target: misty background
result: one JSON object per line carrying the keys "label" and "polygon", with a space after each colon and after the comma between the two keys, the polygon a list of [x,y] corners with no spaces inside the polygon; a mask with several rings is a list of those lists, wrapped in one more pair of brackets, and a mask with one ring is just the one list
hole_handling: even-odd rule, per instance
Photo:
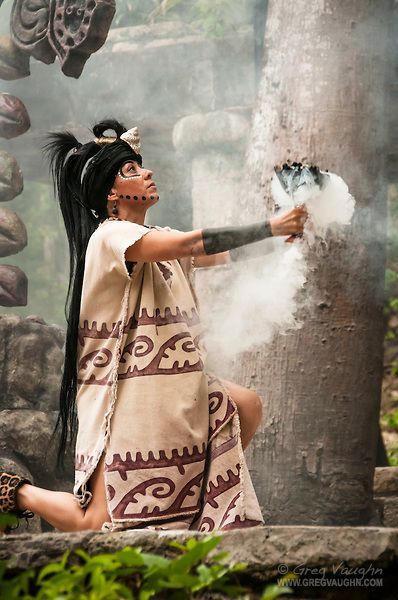
{"label": "misty background", "polygon": [[[138,2],[117,2],[117,9],[105,45],[90,57],[79,79],[68,78],[61,72],[59,62],[47,65],[31,58],[31,76],[15,81],[1,81],[1,91],[13,94],[22,100],[30,116],[31,126],[27,133],[12,140],[0,140],[0,147],[16,157],[24,176],[24,189],[21,195],[2,205],[13,209],[27,226],[28,245],[21,253],[3,259],[3,264],[18,265],[28,276],[28,303],[26,307],[2,308],[3,314],[40,315],[47,322],[65,326],[64,309],[68,277],[68,248],[61,215],[53,195],[47,165],[40,152],[47,131],[70,129],[82,143],[92,138],[88,128],[105,117],[114,117],[129,127],[138,126],[140,132],[144,165],[153,170],[160,194],[160,202],[147,214],[147,223],[189,230],[193,225],[191,168],[192,155],[173,146],[173,132],[175,125],[185,116],[226,109],[245,120],[245,130],[240,132],[232,148],[226,147],[226,157],[230,156],[232,169],[243,167],[248,129],[256,92],[256,36],[253,21],[257,5],[261,5],[263,14],[265,2],[235,1],[212,5],[210,1],[202,3],[183,1],[163,14],[158,9],[159,3],[151,0]],[[8,33],[12,0],[5,0],[0,9],[0,35]],[[225,142],[221,138],[207,150],[216,153],[215,160],[220,160],[217,146]],[[201,227],[211,224],[211,214],[200,214]],[[226,199],[222,193],[216,194],[218,202],[231,203],[235,190]],[[206,134],[209,140],[218,133],[211,129]],[[200,193],[207,193],[205,181]],[[263,30],[258,36],[262,43]]]}
{"label": "misty background", "polygon": [[[37,315],[64,328],[63,312],[68,278],[68,250],[61,215],[54,199],[46,165],[40,151],[46,131],[70,129],[82,143],[91,138],[88,127],[104,117],[114,117],[140,130],[144,165],[153,170],[161,202],[148,213],[147,222],[184,229],[260,221],[273,203],[266,193],[274,162],[311,153],[321,164],[344,177],[358,202],[355,225],[345,235],[312,253],[308,287],[297,297],[292,292],[301,289],[308,274],[296,244],[275,262],[263,261],[260,267],[240,267],[240,295],[235,296],[234,268],[222,267],[198,270],[195,278],[217,324],[222,322],[224,308],[239,316],[239,322],[225,323],[221,344],[235,353],[233,343],[249,331],[261,348],[248,345],[227,377],[263,394],[265,411],[262,426],[248,451],[256,491],[274,523],[299,522],[352,523],[369,517],[381,380],[383,374],[385,433],[392,432],[389,455],[391,464],[398,464],[398,278],[397,193],[393,126],[385,135],[386,113],[396,111],[398,71],[396,40],[388,49],[381,21],[396,15],[397,2],[308,3],[304,2],[269,2],[265,54],[263,44],[267,2],[191,0],[117,2],[117,10],[105,45],[90,57],[78,81],[62,75],[58,61],[48,66],[31,59],[31,76],[12,82],[2,81],[2,91],[14,94],[24,102],[33,124],[27,133],[9,141],[0,140],[0,147],[16,157],[24,174],[24,193],[5,205],[18,213],[28,229],[28,245],[21,253],[3,259],[3,264],[19,265],[29,279],[28,306],[3,308],[3,314]],[[11,0],[7,0],[0,6],[0,33],[7,33]],[[389,222],[386,271],[384,257],[384,239],[387,187]],[[388,67],[391,73],[388,97],[380,84]],[[302,312],[303,328],[292,317],[299,301]],[[388,183],[380,167],[384,158],[391,168]],[[287,324],[291,335],[272,335]],[[215,365],[222,372],[221,358],[216,355]],[[250,169],[253,179],[249,186],[246,176]],[[384,273],[388,284],[383,297]],[[384,372],[382,356],[384,334]]]}

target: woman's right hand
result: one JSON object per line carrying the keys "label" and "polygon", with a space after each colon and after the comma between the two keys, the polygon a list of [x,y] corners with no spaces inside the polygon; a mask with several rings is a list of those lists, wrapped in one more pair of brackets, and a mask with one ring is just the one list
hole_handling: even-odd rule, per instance
{"label": "woman's right hand", "polygon": [[272,217],[269,220],[273,236],[288,236],[303,233],[304,225],[308,217],[308,213],[306,208],[303,204],[299,206],[295,207],[284,214]]}

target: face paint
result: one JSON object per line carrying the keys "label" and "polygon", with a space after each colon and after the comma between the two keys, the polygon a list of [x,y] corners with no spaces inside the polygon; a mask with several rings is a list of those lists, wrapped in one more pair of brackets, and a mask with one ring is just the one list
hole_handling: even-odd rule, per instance
{"label": "face paint", "polygon": [[121,178],[125,180],[129,180],[136,177],[142,177],[141,173],[137,173],[135,164],[130,161],[125,163],[119,168],[118,174]]}

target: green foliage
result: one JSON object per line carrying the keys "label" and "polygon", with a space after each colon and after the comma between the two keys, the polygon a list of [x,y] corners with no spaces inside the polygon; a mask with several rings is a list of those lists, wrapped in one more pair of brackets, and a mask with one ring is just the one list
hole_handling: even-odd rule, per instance
{"label": "green foliage", "polygon": [[387,267],[385,271],[386,309],[386,315],[390,312],[398,312],[398,234],[398,186],[390,186],[388,198],[388,217],[389,225],[387,247]]}
{"label": "green foliage", "polygon": [[113,22],[113,26],[121,27],[152,23],[156,21],[169,20],[181,20],[188,23],[206,34],[212,36],[221,36],[234,30],[241,25],[250,21],[253,7],[253,0],[124,0],[117,3],[117,11]]}
{"label": "green foliage", "polygon": [[277,584],[272,584],[267,586],[264,591],[261,597],[261,600],[273,600],[279,597],[284,594],[293,594],[293,589],[288,586],[288,582],[294,579],[298,579],[298,575],[290,572],[285,575],[279,579]]}
{"label": "green foliage", "polygon": [[398,445],[397,445],[387,449],[387,454],[389,462],[389,466],[398,466]]}
{"label": "green foliage", "polygon": [[398,298],[388,298],[387,301],[387,306],[390,312],[397,312],[398,310]]}
{"label": "green foliage", "polygon": [[115,16],[112,22],[112,27],[118,27],[139,25],[148,23],[150,13],[158,7],[158,2],[155,0],[119,0],[117,3],[117,8]]}
{"label": "green foliage", "polygon": [[389,428],[398,431],[398,410],[394,410],[394,411],[388,413],[383,416],[381,420],[384,425]]}
{"label": "green foliage", "polygon": [[7,526],[12,526],[17,524],[19,520],[16,516],[10,513],[0,513],[0,530],[4,529]]}
{"label": "green foliage", "polygon": [[386,268],[385,273],[385,282],[387,289],[392,285],[390,284],[396,283],[398,279],[398,275],[396,271],[390,268]]}
{"label": "green foliage", "polygon": [[194,4],[192,12],[194,18],[197,24],[207,35],[219,37],[237,29],[237,27],[245,22],[245,17],[251,14],[248,1],[220,0],[197,0]]}
{"label": "green foliage", "polygon": [[[242,563],[230,564],[226,562],[229,552],[221,552],[209,558],[209,554],[214,550],[221,540],[221,536],[212,535],[198,540],[191,538],[184,544],[173,541],[168,544],[180,552],[175,559],[144,552],[139,548],[128,546],[114,553],[104,553],[90,557],[82,548],[65,552],[60,561],[48,564],[39,569],[31,568],[12,576],[7,570],[13,567],[0,560],[0,597],[46,600],[117,600],[123,598],[145,600],[156,597],[174,600],[194,597],[194,593],[204,590],[219,592],[235,599],[248,590],[240,585],[236,574],[245,570],[246,565]],[[270,600],[291,591],[282,585],[267,587],[262,596],[262,600]]]}

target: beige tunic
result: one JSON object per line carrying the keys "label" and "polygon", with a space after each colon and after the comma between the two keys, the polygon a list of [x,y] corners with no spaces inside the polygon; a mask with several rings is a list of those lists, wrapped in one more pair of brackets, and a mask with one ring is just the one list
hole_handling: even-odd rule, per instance
{"label": "beige tunic", "polygon": [[200,323],[195,295],[191,283],[191,259],[146,263],[125,263],[125,250],[150,231],[147,227],[127,221],[105,220],[92,235],[87,248],[79,324],[77,412],[78,416],[74,494],[81,507],[86,507],[92,498],[87,483],[101,456],[105,452],[105,479],[108,510],[111,520],[102,526],[103,532],[131,528],[181,528],[208,531],[260,525],[264,523],[242,450],[237,407],[218,379],[204,371]]}

